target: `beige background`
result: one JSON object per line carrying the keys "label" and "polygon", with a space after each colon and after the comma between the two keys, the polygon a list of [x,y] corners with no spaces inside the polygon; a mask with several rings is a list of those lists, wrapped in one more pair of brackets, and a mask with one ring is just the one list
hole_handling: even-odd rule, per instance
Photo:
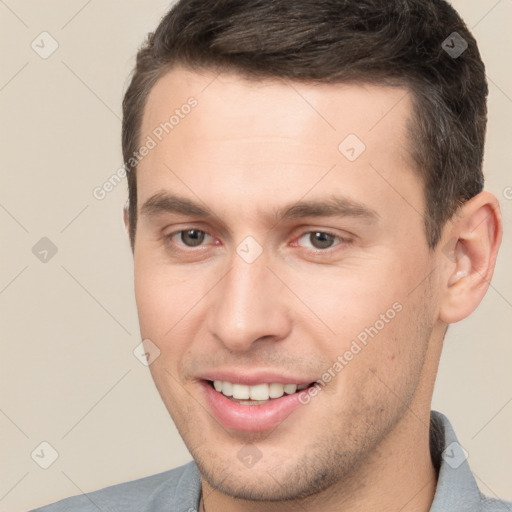
{"label": "beige background", "polygon": [[[148,371],[131,353],[140,341],[133,292],[131,255],[121,220],[121,210],[126,198],[125,180],[101,202],[91,192],[111,176],[122,163],[120,148],[120,104],[137,48],[146,33],[154,28],[168,6],[167,0],[71,0],[0,0],[2,64],[0,68],[1,169],[0,210],[2,245],[0,296],[2,343],[0,401],[0,511],[18,512],[68,496],[168,469],[191,459],[153,387]],[[512,271],[512,200],[504,198],[504,190],[512,197],[511,161],[512,77],[510,69],[512,0],[460,0],[453,2],[473,30],[487,66],[490,86],[490,117],[486,158],[487,186],[502,202],[506,233],[494,280],[482,305],[472,317],[449,329],[433,406],[450,416],[483,491],[489,494],[512,499],[511,473],[512,447]],[[58,459],[45,471],[30,456],[43,440],[50,443],[59,453]],[[30,46],[42,31],[48,31],[60,46],[48,59],[42,59]],[[43,237],[48,237],[59,250],[46,264],[37,259],[31,249]]]}

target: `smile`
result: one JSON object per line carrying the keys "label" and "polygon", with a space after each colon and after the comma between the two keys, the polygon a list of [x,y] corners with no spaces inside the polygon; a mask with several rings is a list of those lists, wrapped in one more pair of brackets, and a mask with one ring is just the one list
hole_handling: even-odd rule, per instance
{"label": "smile", "polygon": [[308,387],[314,384],[300,383],[295,384],[265,383],[249,385],[217,380],[203,380],[199,383],[203,391],[206,404],[213,418],[226,428],[238,431],[262,431],[274,429],[278,426],[292,413],[303,414],[305,409],[300,399],[301,393],[308,393]]}
{"label": "smile", "polygon": [[242,405],[260,405],[265,403],[271,399],[281,398],[285,394],[290,395],[307,388],[310,384],[297,384],[265,383],[253,385],[247,385],[216,380],[212,382],[214,389],[218,392]]}

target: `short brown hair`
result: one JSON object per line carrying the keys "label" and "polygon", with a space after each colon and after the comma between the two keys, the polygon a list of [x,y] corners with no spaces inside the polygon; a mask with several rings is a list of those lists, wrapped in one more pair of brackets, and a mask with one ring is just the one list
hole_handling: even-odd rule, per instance
{"label": "short brown hair", "polygon": [[[428,244],[432,249],[438,243],[443,226],[464,202],[480,192],[483,187],[482,165],[487,117],[487,85],[485,71],[475,40],[456,11],[444,0],[180,0],[174,5],[138,52],[135,70],[123,101],[122,146],[126,164],[138,148],[143,111],[149,92],[159,78],[177,64],[193,69],[212,69],[216,71],[234,71],[251,79],[276,78],[325,83],[370,83],[403,86],[412,92],[414,110],[410,125],[410,151],[424,184],[426,204],[425,227]],[[136,172],[128,172],[130,239],[134,247],[137,216]],[[456,43],[463,52],[459,55],[450,52]]]}

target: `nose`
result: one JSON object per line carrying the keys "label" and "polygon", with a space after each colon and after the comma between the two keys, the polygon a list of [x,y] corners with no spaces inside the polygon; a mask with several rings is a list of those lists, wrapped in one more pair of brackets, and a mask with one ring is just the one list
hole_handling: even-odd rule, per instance
{"label": "nose", "polygon": [[262,256],[252,263],[248,263],[235,254],[232,260],[231,268],[215,289],[215,293],[212,297],[213,304],[209,311],[209,324],[210,333],[222,343],[230,351],[242,352],[249,351],[255,342],[264,340],[271,341],[277,341],[286,337],[290,331],[291,323],[284,300],[285,296],[282,283],[267,266],[266,259]]}

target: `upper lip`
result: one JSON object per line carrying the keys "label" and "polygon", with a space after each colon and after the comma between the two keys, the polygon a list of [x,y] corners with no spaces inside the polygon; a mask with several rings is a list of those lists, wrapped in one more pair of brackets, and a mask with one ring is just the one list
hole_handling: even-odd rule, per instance
{"label": "upper lip", "polygon": [[251,370],[243,369],[235,370],[231,369],[221,370],[218,369],[203,373],[199,378],[203,380],[214,381],[226,381],[235,384],[254,385],[266,383],[297,384],[297,385],[306,384],[310,384],[317,379],[308,379],[303,376],[297,377],[291,376],[272,370]]}

